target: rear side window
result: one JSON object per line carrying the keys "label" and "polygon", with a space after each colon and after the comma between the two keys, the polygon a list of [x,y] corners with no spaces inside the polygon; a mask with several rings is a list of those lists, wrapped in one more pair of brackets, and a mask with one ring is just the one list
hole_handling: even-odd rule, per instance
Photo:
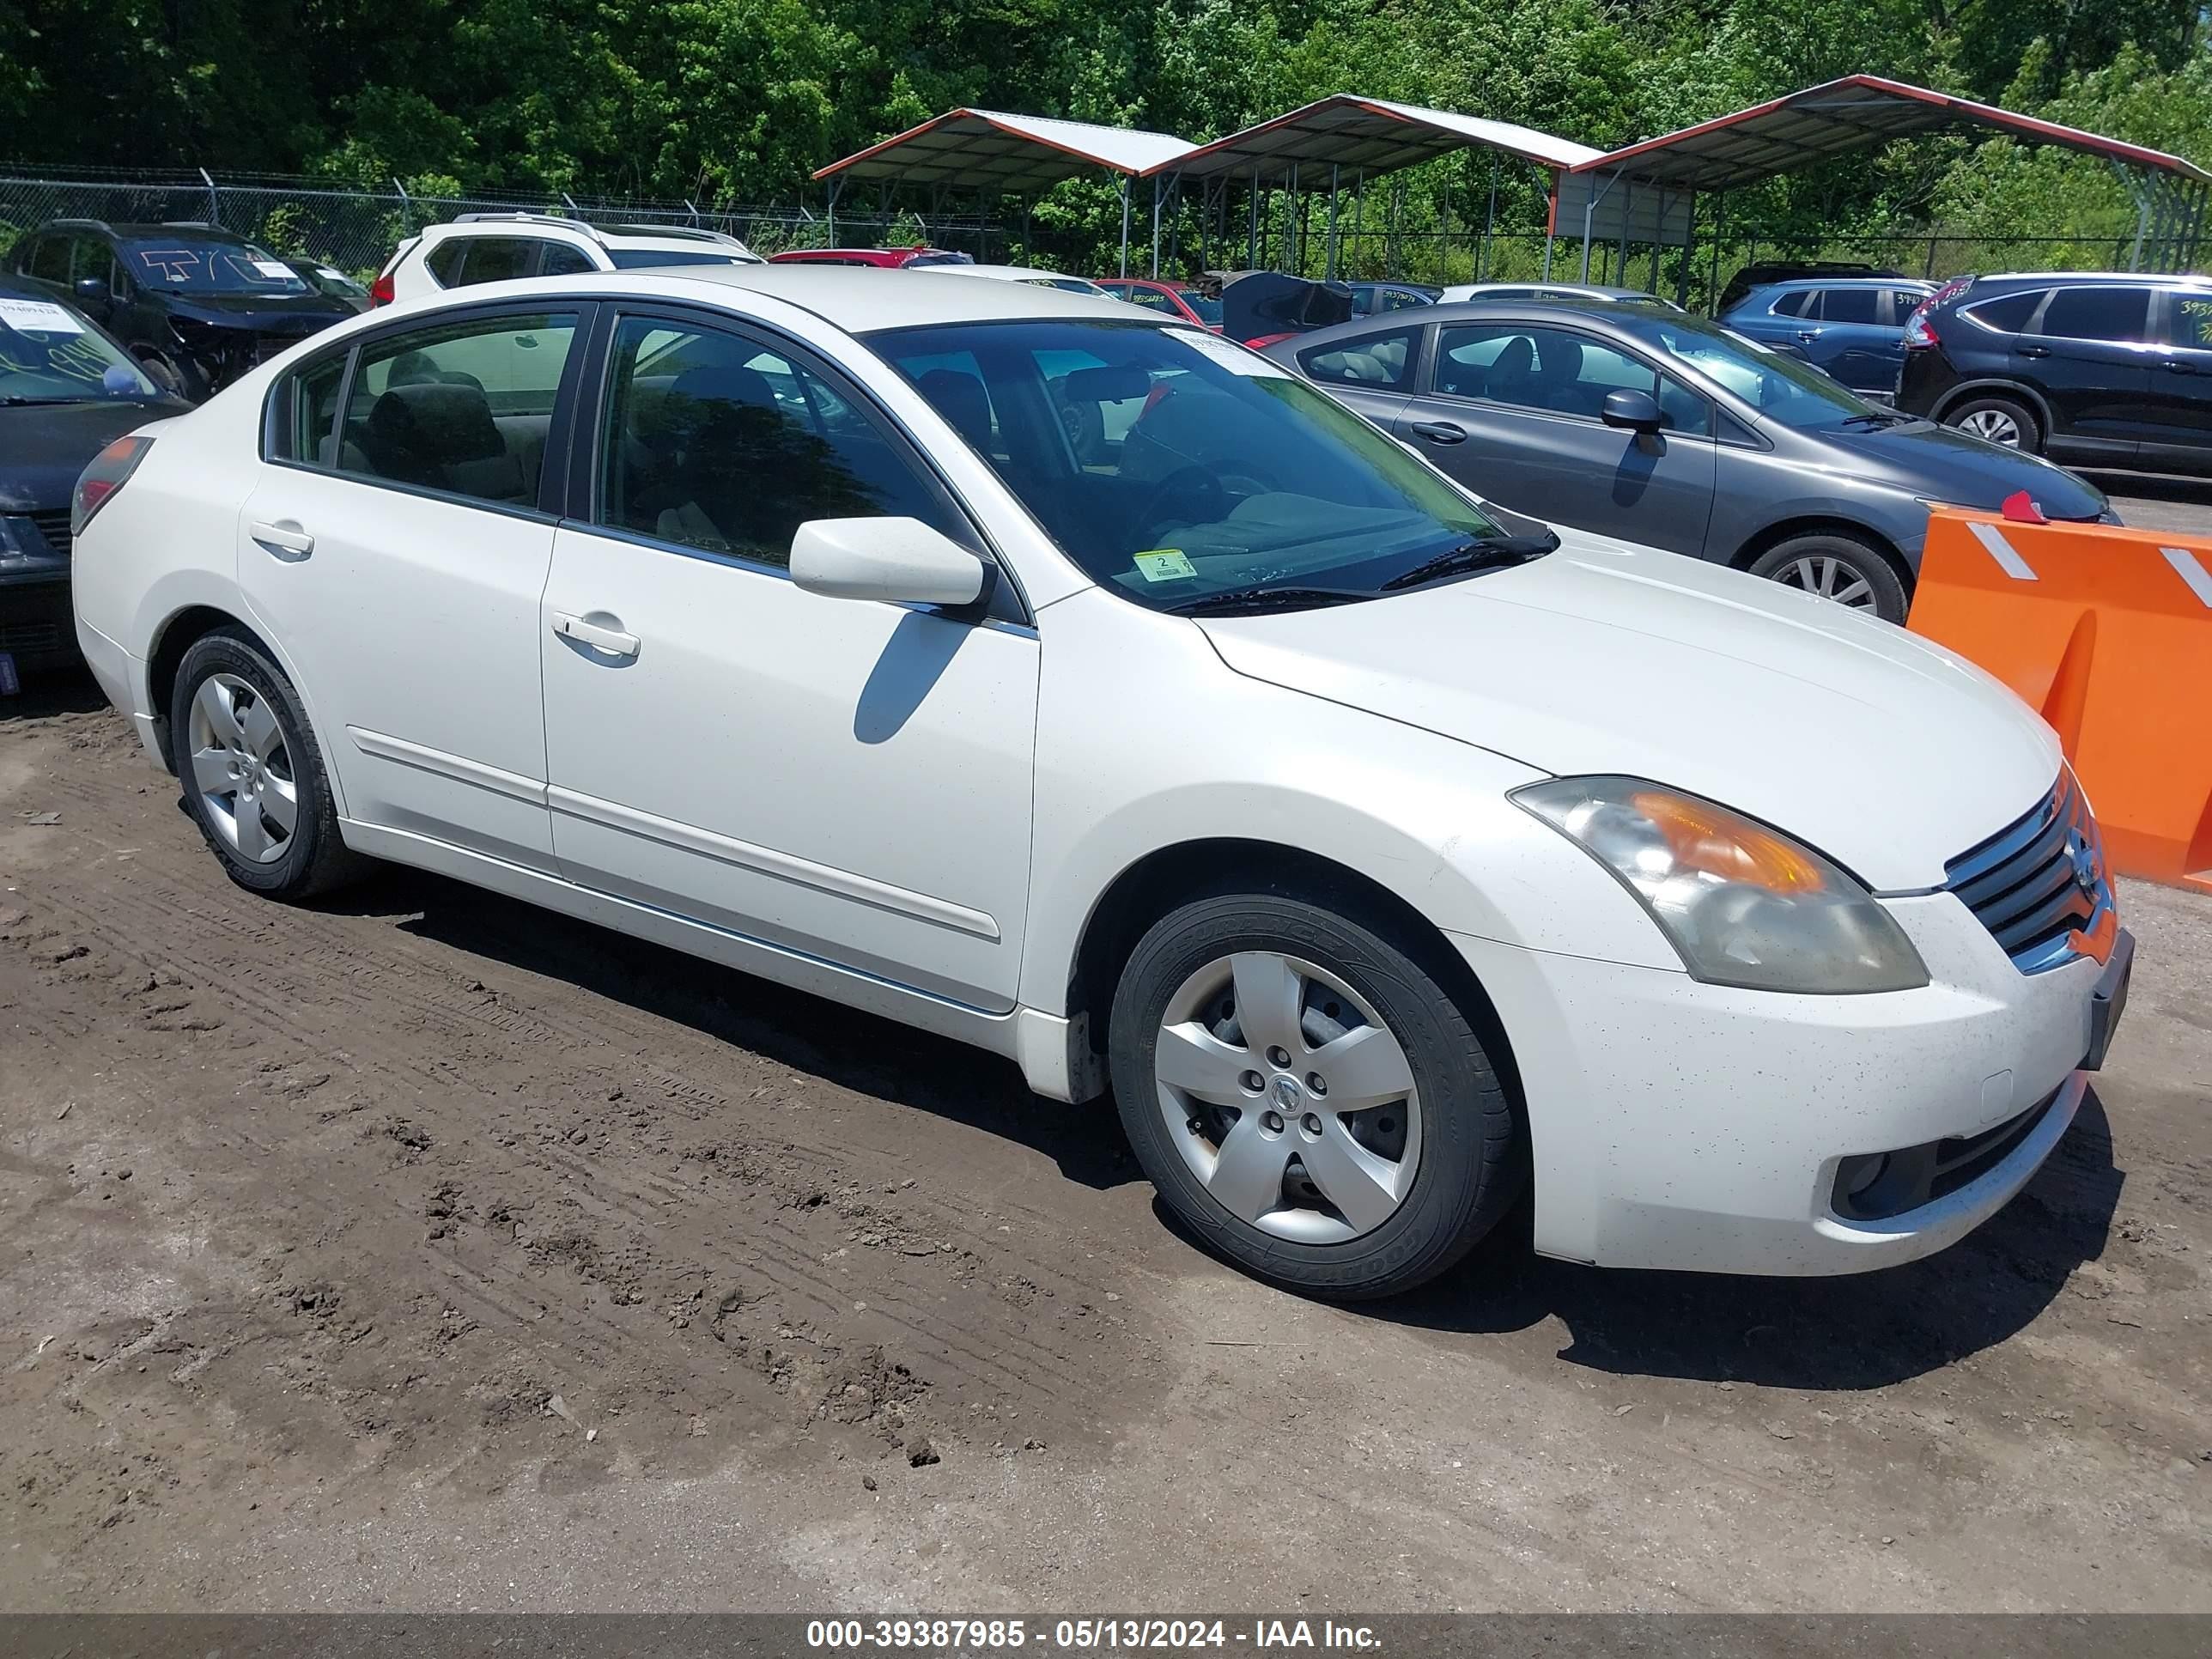
{"label": "rear side window", "polygon": [[509,314],[413,330],[362,348],[337,446],[337,470],[509,506],[534,505],[557,391],[575,333],[574,314]]}
{"label": "rear side window", "polygon": [[1860,288],[1827,289],[1824,292],[1820,316],[1823,321],[1841,324],[1872,325],[1876,321],[1880,293],[1877,289]]}
{"label": "rear side window", "polygon": [[286,416],[276,442],[279,458],[326,468],[337,465],[337,450],[334,432],[338,399],[348,357],[343,353],[312,364],[292,377],[288,389]]}
{"label": "rear side window", "polygon": [[461,271],[460,284],[466,286],[521,277],[530,273],[536,252],[542,245],[536,238],[467,238],[467,257]]}
{"label": "rear side window", "polygon": [[431,275],[442,288],[458,285],[462,262],[469,245],[465,239],[454,238],[440,241],[425,254],[424,264]]}
{"label": "rear side window", "polygon": [[1782,295],[1773,303],[1771,308],[1773,314],[1794,318],[1804,316],[1810,302],[1816,297],[1817,290],[1796,290]]}
{"label": "rear side window", "polygon": [[738,263],[728,252],[696,249],[676,250],[611,249],[610,257],[616,269],[643,269],[692,265],[726,265]]}
{"label": "rear side window", "polygon": [[1892,309],[1892,320],[1896,325],[1902,326],[1915,309],[1928,298],[1926,295],[1914,290],[1890,290],[1888,295]]}
{"label": "rear side window", "polygon": [[2024,328],[2043,298],[2045,290],[2029,290],[1965,307],[1960,313],[1985,327],[2003,333],[2016,333]]}
{"label": "rear side window", "polygon": [[1322,383],[1401,390],[1408,382],[1418,331],[1411,328],[1389,333],[1372,336],[1337,347],[1301,354],[1299,362],[1310,377]]}
{"label": "rear side window", "polygon": [[2149,292],[2146,288],[2117,286],[2063,289],[2053,293],[2039,326],[2039,332],[2048,337],[2101,342],[2138,342],[2145,340]]}

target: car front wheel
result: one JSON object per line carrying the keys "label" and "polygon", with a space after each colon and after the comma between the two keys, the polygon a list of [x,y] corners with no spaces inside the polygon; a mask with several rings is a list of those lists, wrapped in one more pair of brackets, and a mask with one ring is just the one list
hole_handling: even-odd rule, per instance
{"label": "car front wheel", "polygon": [[248,635],[224,628],[195,641],[180,663],[171,703],[171,742],[187,809],[231,880],[252,892],[295,901],[327,890],[359,874],[368,861],[345,848],[319,747],[290,681]]}
{"label": "car front wheel", "polygon": [[1989,396],[1969,398],[1943,413],[1942,423],[2002,446],[2035,453],[2041,450],[2040,426],[2031,411],[2017,401],[2002,397]]}
{"label": "car front wheel", "polygon": [[1902,624],[1906,617],[1908,597],[1903,578],[1887,556],[1870,544],[1839,532],[1820,532],[1793,538],[1765,551],[1749,566],[1750,573],[1856,609],[1869,611],[1889,622]]}
{"label": "car front wheel", "polygon": [[1304,1292],[1346,1301],[1409,1291],[1457,1263],[1510,1208],[1525,1178],[1516,1120],[1487,1047],[1455,999],[1393,928],[1278,893],[1224,893],[1185,905],[1158,922],[1139,942],[1125,970],[1112,1010],[1110,1060],[1118,1106],[1134,1151],[1164,1204],[1206,1245],[1244,1271]]}

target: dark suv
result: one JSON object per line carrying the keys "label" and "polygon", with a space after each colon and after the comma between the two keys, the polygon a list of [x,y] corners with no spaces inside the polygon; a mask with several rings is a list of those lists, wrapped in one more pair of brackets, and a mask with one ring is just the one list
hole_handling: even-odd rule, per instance
{"label": "dark suv", "polygon": [[1937,291],[1908,321],[1896,405],[2002,444],[2027,449],[2070,465],[2212,474],[2212,283],[2201,278],[2100,273],[2039,273],[1957,279]]}
{"label": "dark suv", "polygon": [[221,228],[198,223],[121,224],[87,219],[51,221],[18,240],[9,262],[15,275],[73,304],[118,338],[156,380],[198,403],[276,352],[355,313],[347,301],[319,292],[271,252]]}

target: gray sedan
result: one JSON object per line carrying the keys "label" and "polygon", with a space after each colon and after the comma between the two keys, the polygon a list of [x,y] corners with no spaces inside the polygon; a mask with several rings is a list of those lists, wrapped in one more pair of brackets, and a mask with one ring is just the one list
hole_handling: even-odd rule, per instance
{"label": "gray sedan", "polygon": [[1643,303],[1485,302],[1437,305],[1291,337],[1267,348],[1487,500],[1531,516],[1736,566],[1902,622],[1934,502],[1993,509],[2022,492],[2051,520],[2096,520],[2109,514],[2096,489],[2048,462],[1869,404],[1804,362],[1672,307]]}

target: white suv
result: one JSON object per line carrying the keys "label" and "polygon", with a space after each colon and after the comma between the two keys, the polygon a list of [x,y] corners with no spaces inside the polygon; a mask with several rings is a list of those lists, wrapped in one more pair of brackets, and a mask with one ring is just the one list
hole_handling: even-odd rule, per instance
{"label": "white suv", "polygon": [[381,269],[371,293],[376,305],[452,289],[510,279],[650,267],[758,264],[762,260],[741,240],[720,232],[680,226],[623,225],[604,227],[548,215],[477,213],[431,227],[402,243]]}

